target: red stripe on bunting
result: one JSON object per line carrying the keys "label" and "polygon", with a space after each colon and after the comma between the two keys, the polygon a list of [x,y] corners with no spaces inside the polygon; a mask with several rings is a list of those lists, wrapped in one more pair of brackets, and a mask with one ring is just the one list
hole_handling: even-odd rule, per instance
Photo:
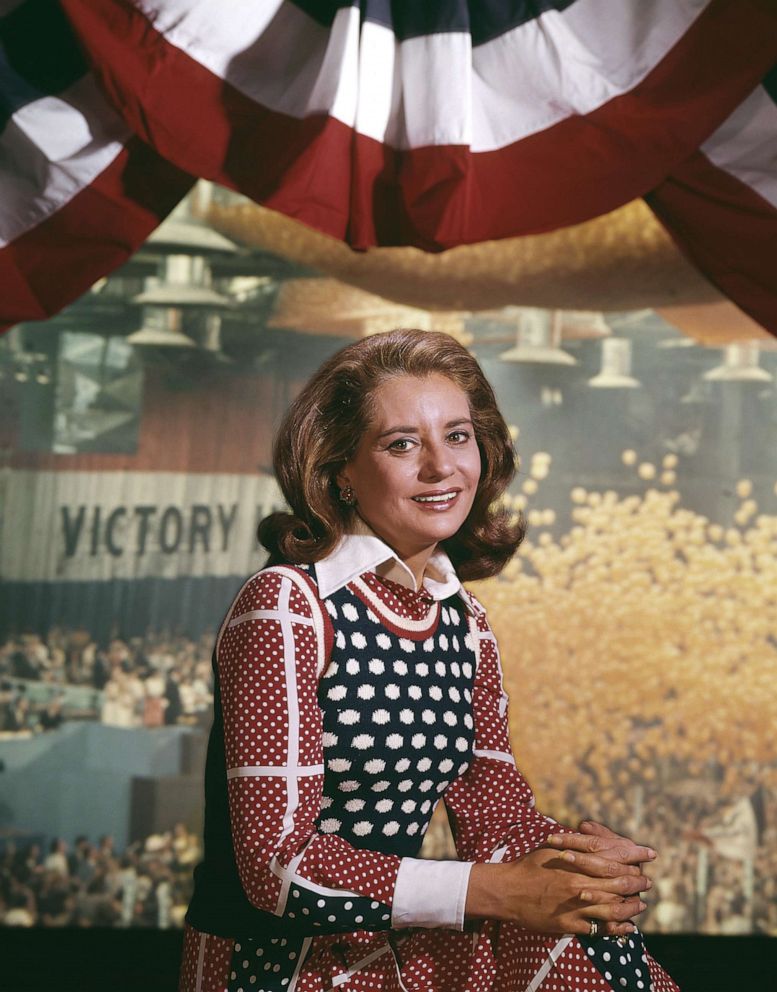
{"label": "red stripe on bunting", "polygon": [[192,186],[194,178],[167,162],[137,138],[132,138],[106,169],[59,210],[0,250],[0,332],[19,321],[46,319],[85,291],[100,277],[125,262]]}
{"label": "red stripe on bunting", "polygon": [[107,94],[133,130],[182,168],[239,190],[260,202],[360,248],[376,245],[412,244],[428,249],[555,229],[604,213],[656,187],[678,163],[686,159],[752,89],[777,58],[777,7],[768,0],[713,0],[680,41],[638,86],[586,116],[572,117],[496,152],[474,153],[463,147],[439,146],[396,152],[325,116],[300,121],[259,106],[164,39],[129,1],[97,0],[88,5],[64,0],[64,5],[90,55]]}
{"label": "red stripe on bunting", "polygon": [[777,335],[777,208],[740,180],[716,166],[702,152],[697,152],[645,199],[681,249],[721,291],[772,334]]}
{"label": "red stripe on bunting", "polygon": [[324,114],[301,120],[269,110],[249,99],[176,47],[169,44],[130,1],[99,0],[87,6],[65,0],[63,4],[89,56],[103,91],[132,130],[165,156],[194,174],[236,189],[273,208],[340,239],[346,239],[352,178],[352,129]]}

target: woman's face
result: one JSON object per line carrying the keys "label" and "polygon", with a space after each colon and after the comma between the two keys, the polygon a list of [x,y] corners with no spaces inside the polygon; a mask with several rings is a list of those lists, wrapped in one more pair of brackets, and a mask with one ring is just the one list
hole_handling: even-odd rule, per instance
{"label": "woman's face", "polygon": [[337,478],[339,487],[352,486],[357,503],[357,511],[370,527],[404,559],[419,554],[456,533],[468,515],[476,493],[481,471],[480,453],[475,438],[467,394],[449,378],[436,374],[427,377],[399,376],[385,382],[372,395],[372,417],[353,457]]}

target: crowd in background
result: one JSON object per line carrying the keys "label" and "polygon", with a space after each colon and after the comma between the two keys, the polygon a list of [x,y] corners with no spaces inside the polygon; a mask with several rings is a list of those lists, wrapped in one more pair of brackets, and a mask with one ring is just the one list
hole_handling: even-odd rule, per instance
{"label": "crowd in background", "polygon": [[497,578],[473,584],[473,591],[484,604],[499,643],[510,704],[511,735],[519,765],[536,791],[539,808],[564,822],[597,818],[659,851],[644,926],[666,932],[777,933],[775,876],[777,865],[777,695],[772,691],[777,654],[773,590],[777,587],[777,518],[772,497],[745,478],[731,481],[732,512],[714,521],[684,501],[676,476],[684,468],[673,453],[653,464],[631,449],[621,452],[622,464],[632,473],[633,491],[597,491],[578,484],[568,489],[571,528],[553,529],[559,493],[547,455],[533,454],[520,492],[507,505],[526,512],[532,529],[518,553]]}
{"label": "crowd in background", "polygon": [[[576,782],[568,787],[569,806],[577,807],[585,818],[595,818],[658,850],[658,859],[644,870],[654,881],[654,888],[646,895],[647,910],[640,919],[640,926],[649,931],[667,933],[747,934],[756,932],[777,937],[777,790],[761,789],[750,799],[739,799],[737,807],[753,807],[752,820],[729,832],[723,829],[735,806],[730,797],[722,796],[713,781],[697,781],[693,794],[684,795],[658,788],[640,789],[638,798],[627,790],[619,801],[602,805],[595,791]],[[730,843],[721,838],[726,833]]]}
{"label": "crowd in background", "polygon": [[[208,728],[212,713],[213,689],[211,664],[212,632],[198,640],[156,632],[126,640],[115,637],[100,645],[84,627],[71,630],[52,628],[45,638],[29,631],[0,644],[0,732],[7,736],[53,731],[69,718],[98,720],[107,725],[128,728],[180,725]],[[42,926],[181,927],[192,889],[192,870],[200,855],[199,840],[179,822],[172,831],[151,835],[118,853],[110,836],[93,843],[85,836],[34,841],[29,838],[0,838],[0,926]]]}
{"label": "crowd in background", "polygon": [[[644,867],[656,884],[646,897],[648,909],[640,918],[640,926],[647,931],[667,933],[747,934],[758,933],[777,937],[777,791],[760,790],[756,807],[752,847],[734,838],[742,858],[727,856],[719,838],[720,827],[732,810],[731,800],[722,796],[713,788],[688,796],[641,790],[638,801],[628,802],[625,796],[613,805],[602,806],[594,790],[581,789],[579,780],[567,788],[569,807],[578,809],[580,817],[595,818],[644,843],[650,843],[660,853],[656,863]],[[436,811],[424,841],[421,857],[446,860],[456,858],[455,846],[442,807]]]}
{"label": "crowd in background", "polygon": [[[71,845],[57,837],[45,849],[38,843],[6,841],[0,849],[0,926],[36,926],[181,927],[192,889],[192,869],[201,855],[198,838],[179,822],[172,831],[153,835],[132,845],[122,853],[116,853],[110,836],[93,843],[81,835]],[[753,932],[777,936],[777,838],[770,826],[762,838],[753,863],[721,856],[703,830],[715,822],[716,808],[713,802],[705,803],[703,816],[697,799],[667,800],[657,794],[646,802],[638,835],[649,840],[659,851],[659,860],[647,870],[657,881],[648,898],[649,908],[639,922],[646,931],[673,933],[744,934]],[[431,822],[420,856],[427,858],[455,859],[455,849],[441,806]]]}
{"label": "crowd in background", "polygon": [[94,844],[85,836],[77,837],[71,847],[64,839],[54,838],[45,850],[37,843],[16,844],[8,839],[0,850],[0,924],[8,926],[81,927],[181,927],[192,889],[192,868],[200,856],[199,840],[180,822],[172,831],[151,836],[132,845],[122,854],[115,852],[112,838],[107,835]]}
{"label": "crowd in background", "polygon": [[[569,775],[564,793],[544,808],[567,821],[578,815],[602,820],[657,848],[661,856],[651,870],[657,883],[648,898],[649,908],[641,922],[646,929],[659,932],[762,933],[777,935],[777,790],[762,787],[758,842],[749,861],[722,856],[711,837],[731,801],[711,778],[704,789],[695,769],[676,767],[671,776],[692,791],[687,796],[635,771],[617,788],[603,788],[601,772]],[[116,727],[154,727],[179,724],[208,728],[212,710],[211,633],[198,640],[156,632],[126,640],[115,637],[102,646],[83,628],[68,631],[53,628],[45,638],[29,632],[0,645],[0,732],[41,732],[55,728],[68,718],[96,719]],[[199,855],[197,841],[180,823],[171,833],[152,836],[117,854],[109,837],[95,844],[80,836],[71,845],[59,838],[43,843],[0,841],[0,922],[6,925],[81,926],[180,926],[191,891],[191,870]],[[456,855],[443,815],[434,817],[421,856],[448,859]],[[614,781],[623,775],[631,753],[627,744],[625,756],[614,759],[605,777]],[[30,701],[43,687],[50,690],[45,701]],[[77,694],[85,703],[80,711],[72,709]]]}
{"label": "crowd in background", "polygon": [[[154,633],[128,639],[114,638],[100,646],[85,628],[66,630],[53,627],[45,638],[30,632],[7,640],[0,648],[0,731],[11,732],[55,729],[67,717],[96,718],[109,725],[127,727],[209,723],[213,696],[210,657],[214,636],[210,632],[197,641],[182,636]],[[33,683],[46,683],[50,689],[44,700],[32,701]],[[81,694],[75,704],[69,686],[94,691]]]}

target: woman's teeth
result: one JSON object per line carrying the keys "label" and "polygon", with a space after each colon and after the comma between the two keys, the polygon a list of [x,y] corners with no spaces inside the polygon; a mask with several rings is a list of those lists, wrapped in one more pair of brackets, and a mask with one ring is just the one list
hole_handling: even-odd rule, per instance
{"label": "woman's teeth", "polygon": [[414,500],[421,502],[448,502],[455,498],[457,494],[455,491],[451,493],[429,496],[421,496],[413,497]]}

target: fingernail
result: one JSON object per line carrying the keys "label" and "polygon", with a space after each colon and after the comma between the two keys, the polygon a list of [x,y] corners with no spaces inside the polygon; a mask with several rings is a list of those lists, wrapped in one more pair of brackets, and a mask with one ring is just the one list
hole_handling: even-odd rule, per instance
{"label": "fingernail", "polygon": [[639,904],[641,912],[645,910],[647,908],[647,904],[641,901],[640,900],[640,904]]}
{"label": "fingernail", "polygon": [[648,848],[647,851],[648,855],[651,859],[657,857],[657,853],[655,850]]}
{"label": "fingernail", "polygon": [[562,837],[559,835],[553,835],[548,837],[547,842],[549,844],[552,846],[559,846],[562,842]]}
{"label": "fingernail", "polygon": [[628,925],[627,924],[626,929],[628,933],[635,933],[637,928],[633,925]]}
{"label": "fingernail", "polygon": [[583,901],[592,901],[593,897],[592,893],[586,890],[580,893],[580,899]]}
{"label": "fingernail", "polygon": [[565,851],[561,856],[562,859],[571,862],[575,862],[575,856],[573,852],[569,851]]}

